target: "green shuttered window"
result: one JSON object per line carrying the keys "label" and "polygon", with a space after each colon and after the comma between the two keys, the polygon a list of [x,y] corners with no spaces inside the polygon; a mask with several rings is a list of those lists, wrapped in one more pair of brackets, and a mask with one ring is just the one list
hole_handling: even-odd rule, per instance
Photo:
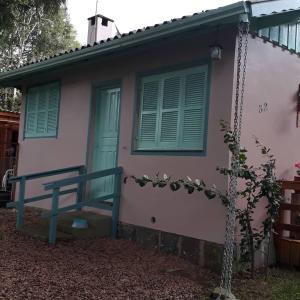
{"label": "green shuttered window", "polygon": [[54,82],[52,83],[38,86],[30,88],[28,90],[27,96],[25,124],[25,138],[44,137],[55,137],[57,133],[58,116],[59,100],[60,91],[59,90],[59,82]]}
{"label": "green shuttered window", "polygon": [[173,72],[156,75],[146,76],[141,79],[140,94],[140,99],[139,120],[137,138],[137,150],[153,151],[203,151],[205,142],[206,115],[208,80],[208,66],[206,65]]}

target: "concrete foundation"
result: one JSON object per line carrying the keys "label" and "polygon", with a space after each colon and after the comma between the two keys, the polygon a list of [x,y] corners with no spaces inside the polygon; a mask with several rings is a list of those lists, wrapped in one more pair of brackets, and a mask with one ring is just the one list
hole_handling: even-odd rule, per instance
{"label": "concrete foundation", "polygon": [[223,252],[223,245],[201,240],[160,231],[128,224],[120,223],[119,228],[119,237],[136,242],[138,244],[147,248],[153,248],[168,253],[174,254],[202,267],[210,269],[217,272],[221,271]]}

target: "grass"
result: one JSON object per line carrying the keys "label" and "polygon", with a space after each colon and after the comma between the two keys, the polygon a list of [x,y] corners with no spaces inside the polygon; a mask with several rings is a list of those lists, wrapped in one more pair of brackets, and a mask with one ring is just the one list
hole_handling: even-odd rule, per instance
{"label": "grass", "polygon": [[269,292],[267,293],[268,299],[289,300],[300,300],[300,272],[284,270],[275,269],[270,271],[267,281]]}
{"label": "grass", "polygon": [[257,273],[254,279],[244,278],[236,278],[233,283],[233,289],[234,293],[238,299],[243,300],[300,300],[300,272],[292,270],[284,269],[280,269],[274,268],[268,270],[268,274],[264,273],[258,274]]}

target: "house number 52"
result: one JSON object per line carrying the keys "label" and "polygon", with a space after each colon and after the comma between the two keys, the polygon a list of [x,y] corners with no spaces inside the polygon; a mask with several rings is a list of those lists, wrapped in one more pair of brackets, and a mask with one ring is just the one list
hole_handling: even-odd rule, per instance
{"label": "house number 52", "polygon": [[263,103],[265,104],[259,105],[259,113],[267,112],[268,110],[268,103]]}

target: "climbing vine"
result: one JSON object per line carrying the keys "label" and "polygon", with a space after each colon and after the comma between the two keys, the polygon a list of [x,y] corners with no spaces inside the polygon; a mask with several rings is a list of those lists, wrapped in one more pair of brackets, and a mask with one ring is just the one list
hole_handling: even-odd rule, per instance
{"label": "climbing vine", "polygon": [[[270,149],[261,144],[257,138],[255,138],[255,145],[265,161],[257,166],[248,165],[247,149],[240,149],[238,178],[240,182],[238,192],[238,201],[244,201],[236,210],[236,217],[240,227],[240,258],[242,262],[250,263],[251,274],[254,275],[255,251],[259,249],[263,241],[270,237],[274,224],[276,221],[280,204],[283,200],[281,193],[281,186],[275,177],[276,161]],[[190,194],[196,192],[203,192],[208,200],[219,198],[226,207],[229,205],[228,191],[221,191],[215,186],[209,187],[203,180],[197,179],[193,180],[189,177],[181,178],[177,179],[165,174],[161,177],[159,173],[152,177],[145,175],[141,177],[131,176],[124,179],[125,184],[129,177],[141,187],[151,184],[154,187],[162,188],[169,187],[173,193],[183,188]],[[229,126],[225,121],[221,121],[221,130],[224,135],[224,142],[227,146],[230,152],[233,153],[238,145],[236,138]],[[258,203],[262,201],[266,198],[266,215],[261,227],[257,229],[254,224],[254,214],[257,208]],[[232,176],[232,168],[218,167],[216,171],[225,176]]]}

